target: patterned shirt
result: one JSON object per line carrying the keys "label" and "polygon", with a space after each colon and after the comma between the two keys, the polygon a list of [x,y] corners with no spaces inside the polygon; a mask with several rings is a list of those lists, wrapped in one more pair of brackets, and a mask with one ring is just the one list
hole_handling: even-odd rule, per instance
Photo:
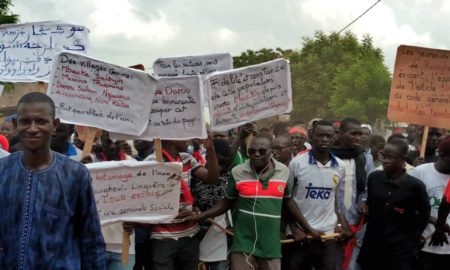
{"label": "patterned shirt", "polygon": [[[193,156],[187,153],[179,153],[179,156],[174,158],[168,155],[167,152],[163,151],[164,155],[163,156],[165,162],[182,162],[183,166],[182,173],[182,181],[184,181],[184,186],[182,182],[180,193],[179,210],[183,209],[192,210],[192,204],[188,201],[192,196],[188,188],[191,182],[191,173],[200,166],[201,166]],[[199,231],[199,227],[196,221],[184,221],[184,219],[173,219],[170,223],[160,224],[156,224],[152,227],[151,238],[154,239],[164,239],[169,238],[176,239],[184,237],[191,237]],[[153,155],[145,159],[147,160],[154,160],[155,156]]]}
{"label": "patterned shirt", "polygon": [[259,257],[269,259],[281,258],[280,229],[280,223],[283,197],[291,197],[291,191],[288,184],[289,174],[289,169],[283,164],[273,159],[274,167],[274,172],[267,180],[259,179],[252,170],[249,160],[233,169],[231,177],[225,195],[229,199],[236,200],[236,215],[234,227],[235,233],[233,240],[232,251],[236,252],[251,253]]}
{"label": "patterned shirt", "polygon": [[91,184],[91,178],[87,169],[83,164],[74,161],[58,153],[52,151],[53,161],[47,169],[35,172],[27,171],[22,162],[22,152],[17,152],[0,160],[0,269],[18,270],[27,269],[54,269],[77,270],[106,269],[105,246],[101,232],[99,219]]}

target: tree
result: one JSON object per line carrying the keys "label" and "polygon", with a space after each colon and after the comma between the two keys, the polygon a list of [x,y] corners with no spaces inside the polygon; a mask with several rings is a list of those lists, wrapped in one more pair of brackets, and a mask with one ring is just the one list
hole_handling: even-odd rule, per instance
{"label": "tree", "polygon": [[14,15],[10,9],[10,6],[12,6],[12,1],[10,0],[0,0],[0,25],[2,24],[17,23],[19,20],[19,15],[15,14]]}
{"label": "tree", "polygon": [[374,47],[370,36],[365,36],[360,43],[353,33],[347,32],[343,35],[335,33],[327,35],[322,32],[316,32],[314,38],[304,38],[302,48],[300,52],[300,62],[291,64],[294,106],[293,114],[297,117],[303,119],[310,119],[316,117],[335,119],[351,115],[356,117],[365,122],[373,123],[379,118],[385,118],[386,114],[390,87],[390,75],[387,68],[383,63],[383,56],[381,50]]}
{"label": "tree", "polygon": [[257,64],[277,59],[278,58],[283,58],[287,59],[291,61],[298,61],[299,53],[295,51],[291,50],[284,50],[280,48],[276,48],[275,50],[271,49],[264,48],[257,51],[249,50],[242,52],[240,56],[233,57],[233,62],[234,68],[238,68]]}

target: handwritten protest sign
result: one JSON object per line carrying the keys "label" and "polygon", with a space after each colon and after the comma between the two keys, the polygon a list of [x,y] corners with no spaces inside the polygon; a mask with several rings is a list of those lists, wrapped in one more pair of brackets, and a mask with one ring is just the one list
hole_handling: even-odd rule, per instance
{"label": "handwritten protest sign", "polygon": [[211,128],[216,131],[222,131],[237,127],[248,122],[286,113],[292,111],[292,94],[289,63],[283,59],[278,59],[266,63],[228,71],[213,73],[205,77],[205,86],[210,95],[209,106],[211,117]]}
{"label": "handwritten protest sign", "polygon": [[[153,63],[154,74],[158,77],[192,76],[199,75],[203,78],[208,74],[217,71],[233,70],[233,61],[232,56],[228,53],[224,53],[222,54],[215,54],[191,56],[173,57],[159,58]],[[204,93],[204,105],[208,104],[209,97],[207,93]]]}
{"label": "handwritten protest sign", "polygon": [[216,71],[220,71],[229,70],[233,68],[233,63],[232,56],[227,53],[222,54],[214,54],[193,56],[171,57],[163,58],[159,58],[153,63],[154,74],[159,77],[193,76],[194,75],[205,75]]}
{"label": "handwritten protest sign", "polygon": [[433,127],[450,128],[450,51],[400,45],[398,49],[395,64],[388,111],[388,119],[393,120]]}
{"label": "handwritten protest sign", "polygon": [[137,161],[113,161],[109,162],[105,162],[86,164],[92,176],[92,184],[98,212],[102,224],[120,221],[155,223],[167,222],[174,218],[178,213],[180,190],[180,180],[182,169],[182,163],[162,163],[151,161],[135,162]]}
{"label": "handwritten protest sign", "polygon": [[133,137],[122,134],[110,133],[111,139],[116,140],[134,139],[151,140],[156,138],[171,139],[181,139],[206,138],[206,130],[203,112],[202,99],[203,88],[199,76],[191,76],[187,77],[159,78],[152,104],[149,123],[144,133],[137,137]]}
{"label": "handwritten protest sign", "polygon": [[54,100],[56,107],[56,115],[65,122],[81,125],[91,126],[114,132],[136,135],[140,135],[145,129],[149,120],[151,105],[155,91],[157,81],[147,73],[138,70],[126,68],[107,63],[75,53],[63,52],[56,57],[47,94]]}
{"label": "handwritten protest sign", "polygon": [[17,24],[9,24],[0,26],[0,80],[11,82],[24,82],[43,81],[48,82],[53,62],[57,53],[63,50],[75,51],[79,53],[85,53],[89,45],[88,36],[89,30],[84,26],[69,24],[62,22],[35,22],[37,23]]}

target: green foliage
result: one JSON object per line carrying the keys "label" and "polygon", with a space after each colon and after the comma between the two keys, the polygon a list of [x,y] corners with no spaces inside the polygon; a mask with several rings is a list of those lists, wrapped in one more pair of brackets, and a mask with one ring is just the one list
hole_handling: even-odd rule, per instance
{"label": "green foliage", "polygon": [[283,58],[288,59],[291,61],[298,61],[299,57],[299,53],[295,51],[291,50],[284,50],[280,48],[274,49],[276,50],[263,48],[258,51],[248,50],[246,52],[242,52],[240,56],[233,57],[233,62],[234,68],[238,68],[257,64],[273,60],[279,58]]}
{"label": "green foliage", "polygon": [[10,0],[0,0],[0,25],[2,24],[6,24],[17,23],[19,20],[19,15],[15,14],[14,15],[10,9],[10,6],[12,6],[12,1]]}
{"label": "green foliage", "polygon": [[340,119],[346,116],[354,116],[364,122],[375,123],[377,119],[385,119],[387,109],[391,80],[389,71],[383,63],[382,51],[378,48],[374,47],[372,37],[366,36],[360,41],[350,31],[343,34],[332,33],[327,35],[322,32],[316,32],[313,38],[303,38],[303,46],[300,51],[279,49],[262,49],[258,51],[249,50],[234,58],[234,64],[235,68],[261,63],[282,57],[290,60],[294,105],[293,114],[294,118],[308,120],[317,117],[332,119]]}
{"label": "green foliage", "polygon": [[336,119],[351,115],[356,117],[365,122],[374,123],[377,118],[385,118],[387,107],[390,85],[390,76],[388,70],[383,63],[383,58],[381,50],[373,46],[372,38],[368,36],[363,37],[363,41],[359,42],[355,35],[349,32],[342,35],[335,33],[327,35],[322,32],[316,32],[314,38],[304,38],[300,56],[301,62],[291,65],[294,97],[294,114],[297,118],[306,119],[317,117]]}

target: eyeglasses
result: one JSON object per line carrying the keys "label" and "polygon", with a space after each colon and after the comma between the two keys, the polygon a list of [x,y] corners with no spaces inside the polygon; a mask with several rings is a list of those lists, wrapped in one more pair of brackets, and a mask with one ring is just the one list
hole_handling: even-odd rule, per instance
{"label": "eyeglasses", "polygon": [[268,150],[269,149],[265,149],[261,148],[260,149],[248,148],[247,152],[248,152],[249,155],[254,155],[258,152],[259,154],[263,156],[267,154]]}

